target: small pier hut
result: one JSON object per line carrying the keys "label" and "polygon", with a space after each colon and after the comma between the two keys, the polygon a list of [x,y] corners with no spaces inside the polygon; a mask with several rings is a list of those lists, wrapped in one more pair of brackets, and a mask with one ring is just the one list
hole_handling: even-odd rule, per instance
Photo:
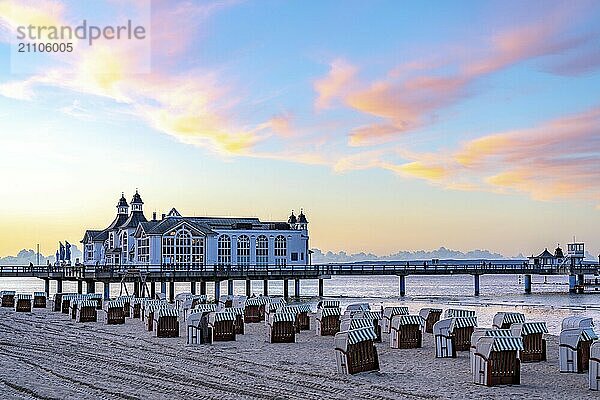
{"label": "small pier hut", "polygon": [[385,307],[383,311],[383,316],[381,320],[381,328],[384,333],[391,333],[391,324],[392,318],[396,315],[408,315],[409,313],[408,307],[403,306],[401,307]]}
{"label": "small pier hut", "polygon": [[154,314],[159,310],[163,309],[170,308],[170,304],[164,301],[159,301],[156,303],[150,304],[145,307],[144,312],[145,316],[144,317],[145,326],[147,331],[152,332],[154,329]]}
{"label": "small pier hut", "polygon": [[310,315],[309,315],[312,311],[310,305],[306,303],[303,303],[298,305],[299,314],[298,315],[298,323],[300,331],[305,330],[310,330]]}
{"label": "small pier hut", "polygon": [[78,301],[76,309],[76,322],[97,322],[97,301],[88,299],[86,300]]}
{"label": "small pier hut", "polygon": [[130,307],[131,309],[131,303],[135,297],[133,296],[119,296],[116,300],[122,301],[123,303],[124,310],[124,314],[126,318],[130,318],[131,316],[131,312]]}
{"label": "small pier hut", "polygon": [[124,302],[121,300],[114,300],[106,303],[105,307],[106,313],[106,323],[109,325],[125,324]]}
{"label": "small pier hut", "polygon": [[477,324],[477,317],[455,317],[442,319],[434,324],[434,335],[436,343],[436,358],[456,358],[456,351],[468,351],[470,348],[471,336]]}
{"label": "small pier hut", "polygon": [[208,321],[209,325],[212,329],[213,341],[223,342],[224,341],[236,341],[236,335],[235,322],[236,318],[235,313],[229,310],[233,309],[231,307],[224,310],[215,312],[211,312],[208,316]]}
{"label": "small pier hut", "polygon": [[32,310],[32,296],[29,294],[18,294],[13,297],[14,308],[16,312],[31,312]]}
{"label": "small pier hut", "polygon": [[475,351],[473,355],[472,371],[474,383],[488,386],[503,385],[516,385],[520,384],[520,365],[519,352],[523,350],[523,345],[521,337],[491,336],[482,336],[477,341]]}
{"label": "small pier hut", "polygon": [[245,332],[244,317],[244,308],[242,307],[234,307],[229,310],[234,313],[235,317],[235,333],[238,334],[242,334],[242,336]]}
{"label": "small pier hut", "polygon": [[525,315],[521,313],[511,312],[499,312],[494,315],[492,327],[496,329],[509,329],[513,323],[525,323]]}
{"label": "small pier hut", "polygon": [[140,319],[141,319],[141,304],[143,299],[141,298],[132,298],[130,302],[130,312],[131,318]]}
{"label": "small pier hut", "polygon": [[176,309],[163,307],[158,309],[153,312],[153,330],[156,337],[161,338],[170,338],[179,337],[179,324],[178,317],[179,313]]}
{"label": "small pier hut", "polygon": [[397,314],[392,317],[390,324],[391,328],[390,333],[390,348],[401,349],[422,348],[422,327],[423,319],[418,315],[409,315]]}
{"label": "small pier hut", "polygon": [[447,309],[444,314],[445,319],[446,318],[459,317],[472,317],[476,316],[475,311],[471,310],[461,309]]}
{"label": "small pier hut", "polygon": [[424,333],[433,333],[433,326],[436,322],[440,320],[442,312],[442,309],[438,308],[422,308],[419,313],[419,314],[424,321]]}
{"label": "small pier hut", "polygon": [[53,307],[53,311],[56,312],[61,312],[62,310],[62,299],[63,293],[56,293],[54,294]]}
{"label": "small pier hut", "polygon": [[7,307],[14,308],[15,292],[15,291],[6,290],[0,292],[1,300],[1,306],[3,307]]}
{"label": "small pier hut", "polygon": [[340,322],[341,312],[340,308],[331,308],[322,308],[318,310],[315,318],[316,324],[316,336],[333,336],[340,331]]}
{"label": "small pier hut", "polygon": [[337,369],[338,373],[345,374],[354,374],[362,372],[373,371],[379,370],[379,362],[377,350],[374,341],[377,338],[372,328],[368,327],[347,331],[343,331],[336,334],[334,340]]}
{"label": "small pier hut", "polygon": [[267,341],[270,343],[295,343],[296,335],[296,314],[287,310],[286,312],[273,313],[269,316],[267,334]]}
{"label": "small pier hut", "polygon": [[376,342],[379,343],[381,342],[381,329],[380,322],[382,318],[382,314],[380,312],[368,311],[359,311],[353,315],[352,319],[366,319],[372,321],[373,328],[375,332],[377,337]]}
{"label": "small pier hut", "polygon": [[245,304],[245,312],[244,317],[245,323],[257,323],[265,320],[265,310],[266,306],[270,301],[269,297],[265,296],[256,297],[248,298]]}
{"label": "small pier hut", "polygon": [[338,300],[322,300],[318,302],[317,306],[317,310],[324,308],[340,308],[340,301]]}
{"label": "small pier hut", "polygon": [[591,345],[590,349],[589,372],[589,388],[596,391],[600,390],[600,341],[596,341]]}
{"label": "small pier hut", "polygon": [[189,316],[186,322],[187,326],[187,344],[212,344],[213,337],[212,330],[208,323],[208,315],[201,312],[192,312]]}
{"label": "small pier hut", "polygon": [[44,292],[34,292],[33,301],[33,308],[46,308],[47,304],[47,294]]}
{"label": "small pier hut", "polygon": [[561,332],[559,338],[559,367],[561,372],[569,372],[582,373],[589,369],[590,347],[593,341],[599,338],[593,329],[593,323],[591,318],[581,317],[568,317],[563,320]]}
{"label": "small pier hut", "polygon": [[524,348],[520,355],[520,360],[524,363],[546,361],[546,341],[542,335],[549,333],[545,322],[525,322],[512,324],[510,329],[513,336],[522,338]]}

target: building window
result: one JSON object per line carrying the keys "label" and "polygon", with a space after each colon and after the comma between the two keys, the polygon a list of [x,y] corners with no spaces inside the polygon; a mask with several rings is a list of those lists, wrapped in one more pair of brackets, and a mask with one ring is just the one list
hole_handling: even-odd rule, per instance
{"label": "building window", "polygon": [[149,238],[144,236],[143,236],[137,240],[137,252],[138,262],[149,262]]}
{"label": "building window", "polygon": [[179,265],[182,264],[189,265],[191,262],[191,236],[189,232],[185,230],[180,230],[177,234],[175,238],[176,245],[175,254],[175,263]]}
{"label": "building window", "polygon": [[94,247],[92,243],[88,243],[87,245],[86,243],[86,261],[93,260],[94,258]]}
{"label": "building window", "polygon": [[127,252],[128,250],[128,236],[127,232],[123,232],[121,237],[122,249],[123,252]]}
{"label": "building window", "polygon": [[243,266],[248,266],[250,263],[250,238],[246,235],[242,235],[238,237],[237,244],[237,261],[238,265]]}
{"label": "building window", "polygon": [[283,235],[278,235],[275,239],[275,247],[274,251],[275,259],[275,264],[278,266],[285,266],[287,259],[286,239]]}
{"label": "building window", "polygon": [[292,252],[291,255],[291,261],[298,261],[298,253],[296,252]]}
{"label": "building window", "polygon": [[256,262],[258,266],[268,266],[268,239],[265,235],[261,235],[257,237],[256,244]]}
{"label": "building window", "polygon": [[109,249],[115,248],[114,247],[114,234],[112,231],[109,235]]}
{"label": "building window", "polygon": [[231,265],[231,238],[227,235],[220,235],[218,239],[218,264],[221,266]]}
{"label": "building window", "polygon": [[162,238],[162,260],[163,264],[173,265],[177,266],[194,267],[202,266],[204,263],[204,238],[200,237],[194,237],[187,229],[183,228],[179,230],[171,232]]}

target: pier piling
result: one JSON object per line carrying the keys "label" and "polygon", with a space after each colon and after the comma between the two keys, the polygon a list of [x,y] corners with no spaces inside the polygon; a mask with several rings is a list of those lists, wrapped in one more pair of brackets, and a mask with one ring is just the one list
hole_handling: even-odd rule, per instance
{"label": "pier piling", "polygon": [[227,294],[229,295],[233,295],[234,293],[234,280],[230,279],[228,280],[227,289]]}
{"label": "pier piling", "polygon": [[134,295],[136,298],[140,297],[140,282],[134,282]]}
{"label": "pier piling", "polygon": [[202,295],[206,295],[206,281],[202,280],[200,283],[200,294]]}
{"label": "pier piling", "polygon": [[157,298],[156,297],[156,288],[155,283],[156,282],[152,281],[150,283],[150,297],[153,299]]}
{"label": "pier piling", "polygon": [[190,291],[194,296],[196,293],[196,281],[192,280],[190,284]]}
{"label": "pier piling", "polygon": [[88,294],[92,294],[95,293],[95,282],[91,280],[86,281],[86,283],[87,288],[86,289]]}
{"label": "pier piling", "polygon": [[107,281],[105,281],[104,284],[104,295],[103,293],[104,300],[109,300],[110,298],[110,283]]}
{"label": "pier piling", "polygon": [[246,278],[245,284],[246,292],[246,296],[249,297],[251,296],[251,280],[247,279]]}
{"label": "pier piling", "polygon": [[266,278],[263,283],[263,294],[264,296],[268,296],[268,281]]}
{"label": "pier piling", "polygon": [[169,281],[169,302],[172,303],[174,302],[175,293],[175,284],[174,280],[170,280],[172,281]]}
{"label": "pier piling", "polygon": [[399,293],[400,297],[404,297],[406,292],[406,276],[404,275],[400,275],[399,278]]}
{"label": "pier piling", "polygon": [[214,291],[215,303],[217,304],[219,303],[220,293],[220,289],[221,281],[217,280],[218,281],[215,281]]}
{"label": "pier piling", "polygon": [[474,276],[474,294],[475,296],[479,296],[480,294],[480,275],[477,274],[472,276]]}
{"label": "pier piling", "polygon": [[80,280],[78,280],[77,283],[77,293],[79,294],[83,294],[83,282]]}
{"label": "pier piling", "polygon": [[569,276],[569,293],[576,293],[576,283],[577,279],[576,275],[572,274],[570,275]]}
{"label": "pier piling", "polygon": [[285,299],[288,299],[289,297],[289,285],[288,287],[289,281],[286,279],[284,279],[283,282],[283,294]]}
{"label": "pier piling", "polygon": [[161,293],[164,293],[166,295],[167,290],[166,287],[166,283],[165,281],[161,281],[160,283]]}
{"label": "pier piling", "polygon": [[57,293],[62,293],[63,291],[63,283],[61,279],[58,279],[57,282]]}
{"label": "pier piling", "polygon": [[318,295],[319,297],[323,297],[324,293],[324,280],[321,278],[319,278],[318,283]]}
{"label": "pier piling", "polygon": [[585,278],[584,274],[578,274],[577,277],[577,292],[579,293],[583,293],[584,291]]}
{"label": "pier piling", "polygon": [[532,277],[530,274],[526,274],[524,277],[524,281],[525,291],[526,294],[531,294],[531,291]]}
{"label": "pier piling", "polygon": [[294,293],[296,298],[300,298],[300,279],[295,279],[294,282]]}
{"label": "pier piling", "polygon": [[45,289],[46,296],[49,296],[50,290],[50,281],[49,279],[45,279],[44,281]]}

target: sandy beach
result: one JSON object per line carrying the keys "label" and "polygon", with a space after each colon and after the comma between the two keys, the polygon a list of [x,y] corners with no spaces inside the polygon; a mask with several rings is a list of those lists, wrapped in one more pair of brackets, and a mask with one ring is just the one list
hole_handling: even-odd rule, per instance
{"label": "sandy beach", "polygon": [[549,399],[570,398],[597,399],[597,393],[587,390],[587,374],[562,374],[557,371],[557,337],[548,337],[548,362],[522,365],[522,385],[489,388],[473,384],[471,380],[468,352],[461,352],[457,359],[435,359],[432,334],[425,334],[423,348],[412,350],[390,349],[385,333],[382,343],[377,345],[380,357],[381,371],[345,377],[336,373],[332,337],[315,337],[314,330],[298,334],[296,344],[270,344],[265,342],[266,328],[263,324],[246,324],[246,335],[238,335],[236,342],[219,343],[209,346],[187,346],[182,324],[180,339],[158,339],[144,329],[141,320],[127,318],[126,325],[110,326],[103,324],[103,312],[98,323],[78,324],[64,314],[52,312],[48,309],[37,309],[32,313],[18,313],[4,307],[0,311],[0,390],[3,399],[137,399],[190,398],[213,399],[347,399],[351,398],[382,399],[508,398]]}

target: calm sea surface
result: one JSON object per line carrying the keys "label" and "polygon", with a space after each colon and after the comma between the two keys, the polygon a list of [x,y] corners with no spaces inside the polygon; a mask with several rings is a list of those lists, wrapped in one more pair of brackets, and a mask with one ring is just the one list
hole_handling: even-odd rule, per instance
{"label": "calm sea surface", "polygon": [[[522,280],[516,275],[482,275],[480,283],[480,297],[473,296],[473,276],[407,276],[406,281],[406,298],[398,298],[398,277],[335,277],[324,281],[324,293],[326,297],[338,297],[344,306],[355,301],[362,301],[370,303],[372,309],[393,305],[404,305],[409,307],[411,313],[417,313],[421,307],[433,305],[442,308],[457,307],[477,310],[479,326],[490,326],[494,314],[499,311],[516,311],[524,313],[529,321],[546,321],[551,334],[557,334],[560,330],[560,321],[565,317],[571,315],[585,315],[593,317],[600,332],[600,292],[583,294],[568,294],[568,276],[533,276],[532,294],[525,296]],[[30,293],[44,290],[43,281],[35,278],[18,279],[14,278],[0,278],[0,290],[15,290],[19,293]],[[317,280],[302,280],[301,285],[301,296],[310,298],[317,295]],[[269,295],[283,295],[283,281],[269,281]],[[234,294],[245,295],[245,281],[235,281]],[[76,292],[77,286],[75,282],[63,282],[63,292]],[[263,281],[253,281],[252,292],[258,295],[262,293]],[[175,293],[190,292],[190,284],[176,284]],[[121,289],[119,284],[111,284],[111,297],[118,296]],[[207,292],[210,297],[214,292],[214,285],[207,283]],[[51,281],[50,296],[56,292],[56,283]],[[99,283],[96,288],[96,292],[102,292],[104,286]],[[226,294],[226,283],[221,284],[221,293]],[[293,294],[293,282],[289,283],[289,294]],[[127,289],[132,293],[132,284]],[[157,292],[161,290],[157,284]],[[315,303],[317,299],[309,299]]]}

